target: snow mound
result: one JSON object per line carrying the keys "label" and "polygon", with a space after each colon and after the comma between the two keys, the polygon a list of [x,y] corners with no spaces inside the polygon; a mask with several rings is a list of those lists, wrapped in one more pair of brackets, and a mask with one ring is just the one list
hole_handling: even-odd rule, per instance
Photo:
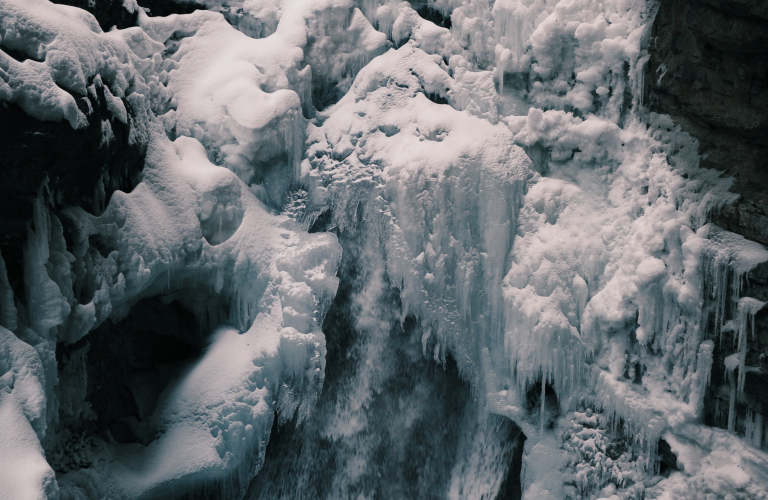
{"label": "snow mound", "polygon": [[102,32],[94,17],[83,10],[64,5],[54,5],[46,0],[14,1],[3,2],[0,9],[0,45],[9,51],[0,51],[0,99],[18,104],[29,115],[40,120],[55,121],[67,120],[74,129],[87,125],[88,104],[82,102],[78,105],[79,96],[84,97],[96,78],[104,82],[109,108],[115,117],[127,124],[126,104],[131,106],[133,127],[131,142],[138,140],[146,129],[149,118],[147,100],[149,89],[135,67],[138,59],[119,34]]}
{"label": "snow mound", "polygon": [[[312,86],[333,88],[336,93],[344,93],[357,71],[374,56],[384,50],[386,41],[350,2],[306,2],[293,5],[289,13],[281,18],[273,34],[265,38],[254,39],[232,28],[221,14],[207,11],[197,11],[189,15],[151,18],[140,12],[139,25],[156,43],[153,61],[164,61],[158,84],[164,84],[171,97],[161,117],[169,137],[188,136],[199,140],[205,145],[210,161],[225,166],[237,174],[261,200],[275,207],[281,206],[288,190],[298,178],[306,125],[305,117],[314,114],[313,98],[322,100],[322,96],[312,95]],[[343,29],[329,29],[340,24]]]}
{"label": "snow mound", "polygon": [[0,494],[5,498],[53,498],[59,493],[54,472],[46,460],[40,441],[45,434],[46,397],[43,385],[44,375],[41,361],[35,350],[4,327],[0,327],[0,423]]}
{"label": "snow mound", "polygon": [[657,484],[653,489],[657,499],[678,499],[687,500],[704,496],[716,498],[765,498],[768,494],[768,455],[753,448],[737,437],[723,430],[697,425],[690,425],[675,433],[666,433],[664,438],[669,444],[682,471],[674,473]]}

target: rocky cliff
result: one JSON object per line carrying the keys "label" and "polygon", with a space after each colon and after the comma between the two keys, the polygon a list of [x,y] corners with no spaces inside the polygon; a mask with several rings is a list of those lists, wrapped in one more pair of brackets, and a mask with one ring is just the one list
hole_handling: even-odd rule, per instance
{"label": "rocky cliff", "polygon": [[[687,132],[699,140],[700,167],[716,169],[735,179],[731,190],[741,196],[739,200],[711,216],[714,222],[726,229],[763,244],[768,244],[768,2],[761,0],[669,0],[662,3],[652,29],[647,80],[651,111],[668,114]],[[756,336],[747,353],[747,365],[759,368],[746,374],[745,399],[739,403],[741,425],[746,426],[747,409],[764,414],[768,408],[768,313],[764,310],[756,316]],[[722,412],[726,409],[728,391],[723,360],[734,341],[734,332],[723,332],[722,343],[716,345],[713,385],[709,406],[709,424],[724,425]],[[764,301],[768,299],[768,267],[762,265],[752,272],[740,294]]]}

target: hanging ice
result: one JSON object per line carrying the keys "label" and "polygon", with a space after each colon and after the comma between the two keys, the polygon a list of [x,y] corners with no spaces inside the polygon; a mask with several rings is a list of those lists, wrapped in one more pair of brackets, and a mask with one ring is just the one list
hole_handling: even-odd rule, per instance
{"label": "hanging ice", "polygon": [[[768,459],[759,449],[765,437],[763,415],[748,407],[742,441],[737,427],[755,315],[765,303],[740,294],[746,273],[768,259],[765,248],[707,223],[710,212],[731,199],[729,179],[699,168],[695,142],[665,117],[646,112],[641,101],[647,39],[656,3],[643,1],[440,0],[418,3],[362,0],[202,2],[211,10],[161,18],[137,11],[138,26],[103,33],[89,13],[39,0],[1,4],[0,97],[40,120],[66,120],[76,129],[90,118],[77,99],[100,90],[114,119],[131,125],[131,141],[149,146],[142,181],[131,193],[116,192],[100,216],[74,208],[52,212],[42,185],[24,247],[23,296],[16,296],[0,259],[0,482],[14,497],[135,498],[179,496],[215,485],[224,495],[239,496],[261,466],[273,420],[310,419],[325,375],[325,338],[319,327],[337,289],[341,249],[333,233],[307,233],[319,218],[326,228],[359,233],[359,264],[366,267],[369,287],[360,292],[357,325],[369,335],[366,356],[329,438],[355,440],[368,424],[367,415],[391,318],[380,311],[388,283],[399,291],[392,317],[419,322],[422,354],[441,363],[453,356],[476,397],[478,414],[495,413],[512,419],[525,434],[525,498],[634,497],[676,498],[691,491],[761,498],[768,494]],[[127,382],[141,418],[126,422],[136,439],[132,444],[77,434],[77,426],[95,419],[86,395],[87,349],[100,325],[130,318],[146,300],[182,304],[204,327],[201,352],[165,367],[155,379],[142,372]],[[485,455],[494,433],[479,425],[451,474],[450,495],[495,494],[499,477],[483,480],[508,451]],[[730,382],[728,432],[700,424],[714,357],[722,348]],[[663,438],[681,469],[653,485],[656,446]],[[452,20],[449,29],[422,18],[423,7]],[[722,345],[722,335],[731,332],[734,345]],[[348,474],[366,466],[355,461]]]}

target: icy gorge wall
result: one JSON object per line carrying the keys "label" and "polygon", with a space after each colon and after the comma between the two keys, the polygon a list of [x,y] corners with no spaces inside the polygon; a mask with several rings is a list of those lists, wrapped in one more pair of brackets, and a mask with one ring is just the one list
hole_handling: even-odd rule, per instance
{"label": "icy gorge wall", "polygon": [[[719,169],[735,177],[730,191],[739,194],[739,199],[713,214],[713,220],[722,227],[760,243],[768,243],[767,195],[768,191],[768,38],[768,6],[759,1],[695,2],[670,2],[663,3],[655,20],[651,35],[648,85],[649,105],[654,111],[670,114],[681,127],[699,140],[702,167]],[[748,351],[749,365],[759,368],[746,372],[745,389],[750,410],[763,413],[768,400],[765,360],[768,355],[768,317],[764,311],[756,315],[756,333]],[[742,294],[764,301],[768,298],[767,266],[761,263],[751,274],[749,282],[744,284]],[[728,388],[726,378],[716,374],[715,386],[724,385],[709,404],[707,421],[725,423],[723,400]],[[728,351],[723,350],[715,356],[714,373],[726,371],[725,361]]]}
{"label": "icy gorge wall", "polygon": [[109,1],[0,0],[0,499],[291,498],[768,499],[767,341],[768,237],[764,226],[765,10],[760,2],[616,0],[299,0]]}

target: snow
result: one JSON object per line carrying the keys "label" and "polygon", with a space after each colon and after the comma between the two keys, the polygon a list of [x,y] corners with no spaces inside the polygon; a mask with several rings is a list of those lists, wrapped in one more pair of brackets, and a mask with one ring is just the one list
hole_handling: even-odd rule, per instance
{"label": "snow", "polygon": [[[98,218],[79,211],[69,215],[80,220],[86,236],[95,233],[119,251],[105,257],[89,253],[98,272],[88,278],[102,282],[93,299],[94,325],[110,317],[119,319],[138,298],[176,291],[192,302],[211,294],[230,296],[233,305],[228,321],[238,329],[223,329],[212,335],[208,349],[200,359],[182,370],[160,395],[156,407],[137,435],[158,436],[149,446],[108,444],[103,454],[109,461],[95,461],[95,466],[66,474],[58,480],[64,494],[75,495],[87,485],[106,496],[131,497],[168,494],[231,476],[237,470],[246,477],[264,451],[275,411],[304,418],[309,412],[322,385],[324,364],[324,339],[318,325],[338,282],[334,275],[341,254],[334,236],[299,234],[288,218],[272,215],[234,174],[209,162],[202,144],[184,136],[171,143],[161,131],[150,144],[143,182],[130,194],[116,192],[105,213]],[[216,214],[221,213],[212,229],[206,225]]]}
{"label": "snow", "polygon": [[[501,318],[501,298],[491,270],[503,267],[512,238],[515,213],[520,202],[528,162],[521,150],[512,144],[510,132],[502,125],[493,125],[431,101],[425,95],[445,94],[453,84],[440,60],[408,44],[377,59],[361,71],[349,93],[331,110],[322,127],[311,130],[309,156],[311,169],[306,182],[310,183],[310,209],[317,213],[332,207],[339,228],[350,227],[358,203],[367,201],[365,209],[387,249],[387,271],[394,282],[399,283],[405,313],[420,315],[425,328],[431,328],[442,353],[452,348],[462,369],[470,370],[472,337],[460,332],[476,321],[498,324]],[[475,301],[479,294],[492,298],[485,305]],[[359,187],[353,191],[343,187],[351,183]],[[476,219],[465,219],[464,214],[475,214]]]}
{"label": "snow", "polygon": [[700,498],[704,495],[711,495],[716,498],[737,498],[744,495],[748,498],[764,498],[768,493],[766,486],[768,482],[768,455],[752,448],[737,437],[723,430],[710,428],[699,425],[690,425],[675,434],[665,434],[664,438],[670,445],[683,472],[674,473],[654,487],[661,494],[656,498],[665,499],[677,499]]}
{"label": "snow", "polygon": [[[58,217],[49,213],[40,197],[35,203],[34,229],[30,229],[25,254],[25,306],[16,319],[8,286],[3,286],[2,324],[16,328],[21,341],[8,332],[13,367],[34,353],[37,390],[36,400],[25,399],[26,386],[17,379],[13,392],[3,399],[4,429],[18,437],[4,441],[3,457],[24,456],[25,474],[14,474],[12,498],[45,497],[59,491],[66,498],[95,495],[113,497],[174,494],[222,480],[236,489],[244,487],[263,454],[276,411],[284,419],[308,416],[323,383],[325,347],[319,325],[336,289],[340,250],[333,234],[307,235],[288,218],[271,213],[236,175],[210,163],[208,153],[189,128],[228,116],[232,126],[216,139],[234,171],[240,152],[221,143],[239,138],[249,156],[270,140],[284,139],[262,156],[290,152],[289,173],[276,172],[275,179],[289,186],[303,136],[302,108],[297,92],[285,88],[285,73],[296,75],[303,51],[283,51],[285,44],[257,44],[229,26],[219,14],[205,12],[156,20],[141,17],[142,27],[102,34],[91,16],[70,8],[58,23],[52,21],[62,8],[46,3],[31,7],[5,2],[3,46],[30,51],[22,45],[46,29],[57,42],[41,46],[36,57],[44,55],[52,89],[57,84],[84,95],[89,86],[104,86],[109,110],[122,122],[128,121],[127,104],[136,115],[138,101],[162,116],[146,124],[147,158],[142,181],[130,194],[116,192],[102,215],[95,217],[79,209],[67,209],[63,215],[75,230],[74,247],[67,249]],[[41,444],[57,438],[47,434],[58,420],[58,404],[71,404],[57,388],[56,342],[74,344],[108,318],[118,322],[140,298],[176,293],[192,304],[222,294],[232,306],[226,321],[231,327],[212,334],[206,354],[177,373],[136,433],[149,437],[150,446],[103,443],[80,451],[90,457],[79,470],[66,469],[57,479],[43,457]],[[192,40],[184,39],[174,59],[161,57],[169,35],[182,29],[197,33]],[[60,120],[67,107],[46,103],[45,115],[36,108],[23,108],[37,118]],[[59,51],[75,73],[57,77]],[[220,98],[205,109],[190,102],[215,95]],[[166,137],[173,109],[173,142]],[[94,236],[107,252],[91,249]],[[203,49],[231,49],[228,56]],[[18,27],[21,23],[35,23],[26,33]],[[85,299],[75,299],[75,288],[84,292]],[[214,141],[204,134],[200,138],[209,145]],[[28,88],[23,95],[33,97],[36,92]],[[28,494],[17,488],[36,489]],[[83,123],[69,119],[75,128]]]}
{"label": "snow", "polygon": [[[478,2],[464,2],[452,12],[453,32],[465,50],[448,61],[428,57],[415,39],[376,59],[360,72],[348,95],[322,115],[318,130],[310,126],[308,158],[309,210],[316,215],[330,208],[337,227],[348,228],[363,204],[365,220],[381,238],[389,276],[400,290],[404,314],[415,314],[428,332],[422,340],[426,356],[432,334],[436,358],[451,352],[465,375],[489,397],[503,390],[508,401],[517,401],[530,386],[543,379],[555,388],[562,411],[577,407],[585,398],[599,405],[640,448],[640,475],[652,470],[655,445],[665,430],[699,420],[712,360],[712,332],[707,332],[705,303],[724,301],[728,287],[716,270],[725,265],[739,278],[768,257],[762,247],[705,224],[707,214],[729,199],[730,181],[697,169],[694,140],[669,126],[663,117],[648,115],[643,119],[624,108],[618,97],[640,87],[640,70],[647,59],[640,46],[654,9],[639,2],[574,5],[568,2],[536,3],[523,13],[523,6],[496,2],[492,15]],[[534,161],[517,166],[513,186],[496,191],[481,181],[482,198],[497,208],[495,213],[465,196],[466,190],[442,187],[440,171],[456,163],[450,156],[460,140],[450,136],[457,124],[442,117],[454,111],[423,98],[437,94],[453,106],[494,123],[499,120]],[[469,33],[491,33],[512,52],[501,59],[514,62],[493,75],[499,94],[487,87],[474,96],[463,81],[484,82],[492,59],[487,36],[473,37]],[[390,5],[376,10],[380,25],[398,42],[395,27],[415,24],[404,7],[399,25],[382,22],[396,18]],[[536,80],[530,92],[502,88],[504,73],[523,73]],[[482,131],[465,111],[463,120],[471,124],[475,151],[487,152],[494,133]],[[530,24],[530,41],[501,39],[508,23]],[[525,430],[533,451],[547,437],[543,427]],[[425,179],[420,170],[435,169],[423,157],[439,163],[436,182]],[[529,495],[543,494],[545,479],[529,483]],[[477,238],[466,238],[458,227],[477,228]],[[494,409],[514,417],[516,411],[502,403]],[[495,19],[497,31],[481,27]],[[449,240],[435,241],[447,228]]]}
{"label": "snow", "polygon": [[[142,113],[146,87],[135,69],[136,57],[121,40],[109,33],[103,33],[92,15],[80,9],[64,5],[54,5],[45,0],[3,2],[0,8],[0,38],[4,47],[21,53],[27,59],[20,63],[4,52],[0,56],[0,95],[4,101],[16,103],[29,115],[40,120],[53,121],[67,120],[73,128],[84,127],[87,123],[85,115],[78,108],[75,96],[85,96],[91,78],[99,76],[107,83],[112,95],[110,110],[121,105],[115,105],[115,98],[126,99],[134,106],[135,127],[145,129],[147,116]],[[124,109],[118,116],[125,122]]]}
{"label": "snow", "polygon": [[[333,0],[205,0],[208,10],[160,18],[138,9],[138,26],[103,34],[91,14],[42,0],[12,0],[0,3],[0,45],[28,57],[23,63],[0,51],[0,96],[39,120],[67,120],[74,129],[88,123],[76,100],[103,87],[109,113],[131,127],[131,141],[148,145],[142,181],[131,193],[116,192],[99,217],[75,208],[51,213],[40,190],[24,252],[24,297],[15,297],[0,259],[0,452],[2,495],[18,498],[167,497],[218,484],[239,495],[262,461],[273,420],[309,419],[325,378],[325,338],[319,326],[337,290],[341,249],[333,233],[307,233],[320,214],[331,213],[330,229],[360,232],[360,261],[371,283],[357,298],[357,326],[369,336],[365,356],[379,360],[392,318],[415,317],[423,330],[422,355],[443,363],[450,354],[473,389],[478,408],[510,417],[525,432],[525,498],[628,497],[684,498],[698,492],[763,498],[767,482],[762,415],[749,410],[744,441],[736,436],[736,402],[743,397],[748,342],[754,337],[754,317],[765,303],[740,295],[745,275],[768,258],[767,249],[708,223],[708,215],[732,199],[731,180],[698,168],[697,143],[665,117],[647,112],[640,101],[648,35],[656,3],[639,0],[434,0],[427,4],[452,18],[450,30],[424,20],[408,2]],[[62,414],[79,412],[85,381],[57,369],[56,346],[73,346],[104,322],[124,319],[137,302],[153,296],[181,301],[209,330],[204,353],[177,366],[167,387],[135,382],[143,417],[131,430],[147,444],[102,442],[83,451],[85,467],[54,475],[43,453],[68,453],[54,432]],[[372,364],[357,369],[351,399],[340,406],[327,437],[352,441],[364,432],[378,372]],[[728,432],[700,425],[716,344],[723,349],[731,387]],[[499,470],[480,456],[487,436],[479,432],[452,477],[453,495],[462,489],[491,494],[497,483],[470,475]],[[654,484],[656,446],[662,436],[683,468]],[[380,310],[389,283],[399,292],[399,310]],[[720,333],[732,329],[736,345],[721,347]],[[612,438],[623,442],[628,450],[611,459]],[[531,390],[540,394],[536,409],[524,408]],[[62,221],[75,231],[66,241]]]}
{"label": "snow", "polygon": [[45,378],[39,356],[31,346],[19,339],[11,332],[4,327],[0,327],[0,423],[0,494],[3,498],[36,499],[51,498],[59,492],[53,471],[46,461],[40,441],[45,434],[46,397],[43,382]]}

